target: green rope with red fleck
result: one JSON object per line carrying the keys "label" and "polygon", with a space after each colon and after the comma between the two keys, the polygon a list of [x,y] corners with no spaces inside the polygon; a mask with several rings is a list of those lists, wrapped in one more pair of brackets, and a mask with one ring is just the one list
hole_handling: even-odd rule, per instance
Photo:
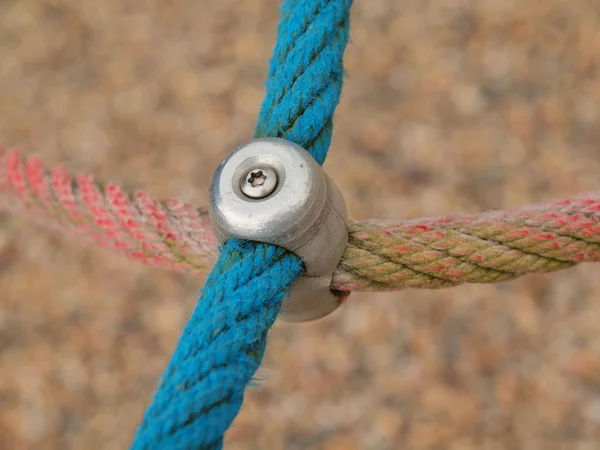
{"label": "green rope with red fleck", "polygon": [[334,287],[352,290],[385,290],[410,287],[423,288],[443,288],[465,283],[490,283],[504,281],[529,273],[550,272],[566,268],[578,263],[600,261],[600,193],[594,193],[568,200],[532,206],[512,211],[501,211],[472,216],[454,216],[395,224],[375,223],[354,223],[350,225],[350,240],[334,278]]}
{"label": "green rope with red fleck", "polygon": [[[349,243],[333,279],[332,288],[343,291],[386,290],[408,288],[444,288],[466,283],[490,283],[503,281],[527,274],[549,272],[569,267],[580,262],[600,262],[600,191],[565,200],[530,206],[515,210],[397,222],[351,222]],[[3,152],[0,147],[0,208],[24,212],[41,223],[69,234],[77,234],[90,243],[121,252],[132,258],[157,267],[199,274],[206,272],[216,261],[217,249],[205,209],[198,209],[177,200],[159,201],[144,192],[128,193],[114,183],[102,185],[86,174],[72,178],[62,166],[49,171],[37,158],[25,158],[16,151]]]}

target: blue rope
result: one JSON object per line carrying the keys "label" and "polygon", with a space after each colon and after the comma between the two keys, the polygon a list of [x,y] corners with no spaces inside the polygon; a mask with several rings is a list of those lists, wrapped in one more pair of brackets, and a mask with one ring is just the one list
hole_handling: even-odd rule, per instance
{"label": "blue rope", "polygon": [[282,17],[278,30],[278,37],[269,69],[266,96],[262,106],[255,132],[255,137],[280,137],[296,143],[304,148],[322,165],[325,160],[332,133],[332,118],[340,97],[343,81],[343,55],[348,40],[349,14],[352,0],[288,0],[282,4]]}
{"label": "blue rope", "polygon": [[[227,241],[204,287],[198,304],[182,335],[151,404],[145,413],[132,445],[132,450],[153,449],[220,449],[225,432],[239,412],[245,389],[260,366],[266,345],[267,333],[277,317],[285,294],[303,270],[302,261],[295,255],[283,249],[270,245],[233,239]],[[262,107],[255,133],[255,137],[282,137],[303,146],[320,164],[324,163],[332,133],[332,117],[340,96],[343,79],[342,58],[348,38],[349,12],[352,0],[286,0],[282,6],[282,17],[278,30],[278,37],[268,76],[266,97]]]}
{"label": "blue rope", "polygon": [[298,258],[282,249],[273,246],[232,239],[227,242],[203,289],[201,299],[185,329],[172,359],[167,368],[161,385],[145,415],[133,445],[132,449],[181,449],[220,448],[222,437],[241,407],[245,388],[260,365],[266,343],[266,333],[276,319],[285,293],[303,269]]}

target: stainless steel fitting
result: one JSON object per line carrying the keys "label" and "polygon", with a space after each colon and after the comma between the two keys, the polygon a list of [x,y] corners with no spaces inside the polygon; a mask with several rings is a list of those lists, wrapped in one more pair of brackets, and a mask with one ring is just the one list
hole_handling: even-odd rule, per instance
{"label": "stainless steel fitting", "polygon": [[337,308],[346,297],[330,290],[332,276],[344,252],[348,238],[346,205],[340,191],[306,150],[287,140],[275,138],[260,138],[239,147],[227,156],[215,171],[210,189],[209,216],[217,238],[222,243],[233,237],[281,246],[297,255],[303,260],[306,270],[303,276],[298,278],[282,306],[282,319],[295,322],[312,320],[325,316]]}

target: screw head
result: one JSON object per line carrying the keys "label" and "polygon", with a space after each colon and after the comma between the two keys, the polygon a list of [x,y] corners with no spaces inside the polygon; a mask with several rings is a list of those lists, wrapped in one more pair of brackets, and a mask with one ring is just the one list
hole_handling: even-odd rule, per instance
{"label": "screw head", "polygon": [[256,166],[246,171],[240,182],[240,188],[243,194],[252,199],[261,199],[266,197],[273,193],[277,187],[278,181],[277,173],[271,167],[265,166]]}

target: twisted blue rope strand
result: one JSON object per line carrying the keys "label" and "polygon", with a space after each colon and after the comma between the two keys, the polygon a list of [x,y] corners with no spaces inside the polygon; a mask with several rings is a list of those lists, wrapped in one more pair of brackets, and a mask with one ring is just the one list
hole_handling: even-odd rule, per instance
{"label": "twisted blue rope strand", "polygon": [[[270,245],[232,239],[223,246],[220,256],[203,289],[197,306],[182,335],[151,404],[145,413],[132,445],[132,450],[153,449],[222,449],[223,435],[238,413],[242,403],[245,389],[260,366],[266,346],[267,333],[276,319],[285,295],[303,268],[301,259],[286,250]],[[348,20],[351,0],[288,0],[283,3],[277,41],[270,66],[266,95],[255,132],[255,137],[282,137],[303,146],[320,164],[324,162],[331,139],[333,113],[339,101],[343,79],[343,55],[348,39]]]}
{"label": "twisted blue rope strand", "polygon": [[332,133],[332,118],[340,97],[343,81],[343,54],[348,41],[349,15],[352,0],[298,0],[285,2],[282,6],[282,20],[279,25],[278,38],[271,61],[266,96],[262,106],[255,132],[255,137],[279,137],[287,139],[298,144],[307,150],[320,165],[324,164]]}
{"label": "twisted blue rope strand", "polygon": [[302,265],[298,258],[278,247],[232,239],[223,246],[221,254],[203,289],[201,299],[184,330],[178,346],[165,372],[162,383],[139,429],[133,448],[175,448],[179,449],[218,448],[223,434],[234,418],[242,403],[244,390],[260,364],[266,340],[266,333],[275,320],[285,293],[302,270]]}

